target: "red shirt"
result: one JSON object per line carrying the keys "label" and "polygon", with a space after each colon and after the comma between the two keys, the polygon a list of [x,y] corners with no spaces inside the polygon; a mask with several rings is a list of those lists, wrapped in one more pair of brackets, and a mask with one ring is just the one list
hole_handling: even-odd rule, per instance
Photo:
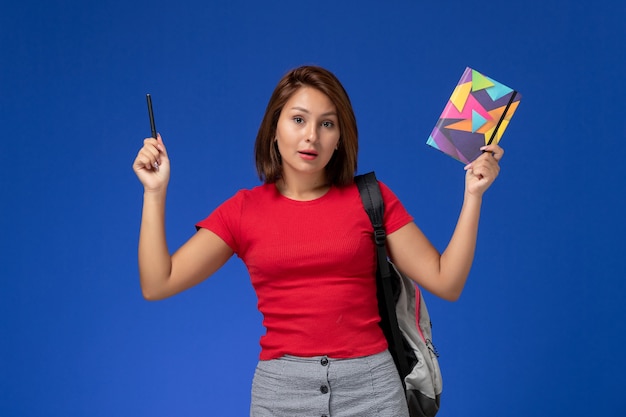
{"label": "red shirt", "polygon": [[[258,308],[262,314],[266,334],[261,337],[261,361],[277,358],[287,354],[305,357],[326,355],[335,358],[351,358],[379,353],[388,347],[378,323],[380,319],[377,308],[375,279],[376,263],[372,226],[363,207],[356,185],[333,187],[323,196],[311,201],[295,201],[282,196],[273,184],[265,184],[249,190],[242,190],[225,202],[196,226],[211,230],[224,240],[243,261],[247,267],[258,298]],[[388,235],[413,220],[395,195],[381,182],[381,189],[385,206],[384,225]]]}

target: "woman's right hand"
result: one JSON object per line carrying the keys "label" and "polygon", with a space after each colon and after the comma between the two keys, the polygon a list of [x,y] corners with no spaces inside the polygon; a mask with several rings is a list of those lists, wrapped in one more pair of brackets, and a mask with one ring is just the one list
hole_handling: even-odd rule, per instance
{"label": "woman's right hand", "polygon": [[170,163],[165,146],[159,133],[156,138],[145,138],[144,145],[139,151],[133,165],[133,169],[143,186],[146,192],[162,192],[166,191],[170,176]]}

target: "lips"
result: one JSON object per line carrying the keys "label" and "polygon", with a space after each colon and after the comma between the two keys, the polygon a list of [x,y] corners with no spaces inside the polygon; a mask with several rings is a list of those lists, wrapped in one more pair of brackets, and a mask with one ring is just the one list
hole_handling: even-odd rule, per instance
{"label": "lips", "polygon": [[317,158],[318,154],[316,151],[312,150],[303,150],[297,152],[303,157],[309,159]]}

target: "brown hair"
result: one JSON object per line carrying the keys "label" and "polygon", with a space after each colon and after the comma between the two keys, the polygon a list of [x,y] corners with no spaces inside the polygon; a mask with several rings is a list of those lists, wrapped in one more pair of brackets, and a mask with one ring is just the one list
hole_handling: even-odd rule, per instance
{"label": "brown hair", "polygon": [[356,119],[348,94],[336,76],[326,69],[315,66],[303,66],[290,71],[280,80],[271,96],[257,134],[255,145],[255,156],[257,171],[260,179],[266,183],[273,183],[282,177],[282,162],[275,140],[277,125],[280,114],[285,104],[298,89],[304,86],[309,86],[317,89],[329,97],[335,106],[337,111],[340,133],[338,148],[325,168],[327,180],[330,184],[341,186],[351,184],[357,167],[358,135]]}

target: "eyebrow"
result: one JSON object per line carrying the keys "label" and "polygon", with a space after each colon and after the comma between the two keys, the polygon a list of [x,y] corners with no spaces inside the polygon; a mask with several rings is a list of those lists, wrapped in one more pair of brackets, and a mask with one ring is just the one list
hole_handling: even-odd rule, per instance
{"label": "eyebrow", "polygon": [[[305,113],[310,114],[310,111],[304,108],[297,106],[295,106],[290,109],[300,111]],[[324,113],[320,116],[328,117],[326,116],[333,116],[338,117],[336,112],[335,111],[331,111],[329,112]]]}

